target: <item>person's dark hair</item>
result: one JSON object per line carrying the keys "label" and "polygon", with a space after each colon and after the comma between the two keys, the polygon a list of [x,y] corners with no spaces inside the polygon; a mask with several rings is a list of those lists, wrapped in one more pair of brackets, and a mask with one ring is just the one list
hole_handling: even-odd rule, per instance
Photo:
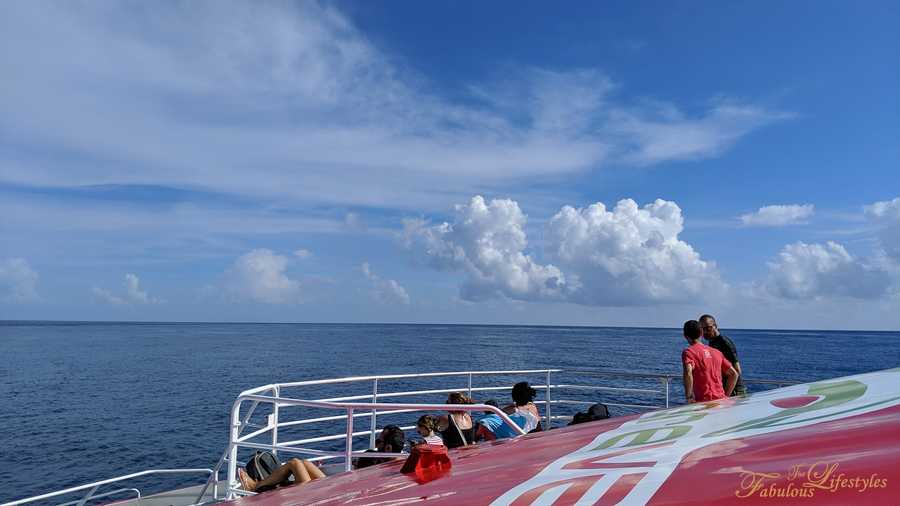
{"label": "person's dark hair", "polygon": [[447,404],[474,404],[473,400],[465,394],[461,392],[452,392],[448,395]]}
{"label": "person's dark hair", "polygon": [[[489,399],[485,401],[484,400],[483,404],[499,408],[499,403],[494,399]],[[491,411],[485,411],[484,413],[489,415],[494,413]]]}
{"label": "person's dark hair", "polygon": [[698,318],[698,321],[702,323],[705,320],[711,320],[716,323],[716,318],[709,314],[704,314]]}
{"label": "person's dark hair", "polygon": [[684,336],[692,340],[696,340],[700,338],[702,334],[701,329],[700,323],[696,320],[689,320],[684,323],[683,328]]}
{"label": "person's dark hair", "polygon": [[432,432],[436,431],[438,427],[438,421],[434,416],[430,415],[422,415],[417,421],[417,426],[425,427],[427,429]]}
{"label": "person's dark hair", "polygon": [[521,406],[526,405],[530,402],[532,402],[536,395],[535,389],[530,386],[528,382],[519,382],[514,385],[512,391],[512,398],[517,406]]}
{"label": "person's dark hair", "polygon": [[384,442],[385,446],[390,444],[392,453],[397,453],[402,451],[405,443],[405,433],[399,426],[391,424],[384,427],[383,431],[385,439]]}

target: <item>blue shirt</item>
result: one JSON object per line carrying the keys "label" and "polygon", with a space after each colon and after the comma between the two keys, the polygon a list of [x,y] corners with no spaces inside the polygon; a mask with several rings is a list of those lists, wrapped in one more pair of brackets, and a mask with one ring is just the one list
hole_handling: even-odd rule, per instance
{"label": "blue shirt", "polygon": [[[497,439],[510,438],[519,434],[496,414],[490,414],[480,419],[478,423],[484,426],[494,434]],[[521,428],[526,426],[527,420],[524,414],[517,412],[507,416]]]}

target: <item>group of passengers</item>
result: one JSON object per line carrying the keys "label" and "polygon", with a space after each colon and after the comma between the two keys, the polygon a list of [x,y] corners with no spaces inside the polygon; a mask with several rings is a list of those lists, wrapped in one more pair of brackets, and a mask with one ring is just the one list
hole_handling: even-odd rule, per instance
{"label": "group of passengers", "polygon": [[[469,410],[449,410],[447,414],[438,416],[424,415],[417,420],[416,430],[424,443],[454,448],[471,445],[479,441],[490,441],[512,437],[518,432],[511,427],[496,413],[489,410],[484,412],[476,421]],[[512,390],[513,403],[506,406],[501,410],[525,433],[534,432],[542,430],[538,408],[533,402],[536,395],[535,389],[526,381],[515,384]],[[380,434],[375,440],[375,449],[368,451],[386,453],[400,453],[407,443],[404,432],[398,425],[388,425],[383,428]],[[445,403],[453,405],[471,405],[477,402],[462,392],[451,392]],[[361,457],[356,462],[356,468],[367,467],[391,459],[383,457]],[[495,407],[499,407],[495,400],[489,399],[483,404]]]}
{"label": "group of passengers", "polygon": [[[704,314],[697,320],[689,320],[683,324],[683,334],[689,345],[682,353],[683,377],[685,396],[688,403],[713,401],[735,395],[745,395],[746,390],[741,380],[741,369],[734,342],[720,333],[714,316]],[[450,410],[445,416],[424,415],[417,420],[416,430],[426,444],[455,448],[514,436],[518,432],[493,411],[486,411],[476,422],[468,410]],[[284,484],[292,475],[295,483],[302,483],[324,477],[324,473],[315,465],[308,461],[294,458],[276,469],[263,480],[252,480],[243,469],[238,471],[244,490],[253,491]],[[514,385],[511,394],[514,402],[502,408],[510,420],[526,433],[542,430],[538,408],[533,401],[537,393],[526,381]],[[368,451],[376,453],[401,453],[407,443],[403,429],[396,425],[387,425],[375,440],[375,448]],[[572,423],[609,417],[605,405],[597,404],[587,413],[578,413]],[[474,400],[461,392],[453,392],[448,396],[447,404],[458,405],[476,404]],[[356,468],[363,468],[393,459],[393,457],[373,457],[357,458]],[[499,407],[495,400],[486,400],[483,404]],[[701,343],[701,337],[705,337],[709,345]]]}
{"label": "group of passengers", "polygon": [[[476,422],[468,410],[450,410],[445,416],[422,415],[417,421],[416,430],[425,444],[455,448],[474,444],[478,441],[489,441],[511,437],[518,433],[493,411],[486,411]],[[324,473],[314,464],[306,460],[293,458],[263,479],[254,481],[243,468],[237,471],[244,490],[259,491],[285,484],[293,477],[293,484],[303,483],[324,477]],[[519,382],[513,386],[512,395],[513,403],[502,408],[509,418],[526,433],[542,430],[539,410],[533,402],[537,391],[527,382]],[[375,448],[367,451],[375,453],[401,453],[407,443],[405,433],[398,425],[386,425],[375,440]],[[448,395],[447,404],[460,405],[477,404],[473,399],[461,392],[454,392]],[[373,457],[356,458],[356,468],[360,469],[393,459],[393,457]],[[498,408],[497,402],[492,399],[483,403]]]}

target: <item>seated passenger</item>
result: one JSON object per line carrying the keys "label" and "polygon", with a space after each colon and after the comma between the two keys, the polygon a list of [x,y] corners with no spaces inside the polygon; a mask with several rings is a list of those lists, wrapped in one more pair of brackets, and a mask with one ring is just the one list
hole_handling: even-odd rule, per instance
{"label": "seated passenger", "polygon": [[[370,452],[393,453],[399,453],[403,451],[405,443],[405,433],[398,425],[386,425],[383,429],[380,435],[375,439],[375,450],[367,450]],[[361,457],[356,460],[356,468],[359,469],[367,467],[392,460],[394,457]]]}
{"label": "seated passenger", "polygon": [[431,445],[438,445],[443,446],[444,442],[441,436],[437,435],[436,431],[438,423],[436,417],[429,415],[423,415],[418,420],[416,426],[417,431],[423,438],[425,443]]}
{"label": "seated passenger", "polygon": [[[306,460],[292,458],[286,463],[278,467],[267,477],[261,480],[255,480],[250,477],[244,469],[238,469],[238,475],[244,490],[251,492],[261,490],[270,489],[282,484],[286,486],[302,484],[307,482],[325,477],[325,474],[314,464]],[[291,477],[295,478],[293,482],[287,481]]]}
{"label": "seated passenger", "polygon": [[514,404],[504,407],[504,411],[511,415],[516,413],[520,413],[526,417],[526,424],[520,425],[526,433],[530,432],[543,430],[540,421],[541,416],[537,407],[533,402],[536,395],[535,389],[530,386],[528,382],[520,382],[514,385],[511,394]]}
{"label": "seated passenger", "polygon": [[[445,445],[449,448],[453,448],[474,444],[475,428],[472,419],[469,413],[465,411],[449,411],[447,415],[443,415],[438,418],[438,429]],[[461,392],[454,392],[449,394],[446,404],[474,404],[473,400]]]}
{"label": "seated passenger", "polygon": [[[498,415],[494,413],[490,413],[478,420],[475,437],[476,441],[491,441],[497,439],[502,439],[516,436],[518,433],[511,427]],[[527,415],[521,412],[515,412],[507,416],[518,426],[527,432],[526,428],[528,423]]]}
{"label": "seated passenger", "polygon": [[[527,382],[520,382],[513,387],[512,394],[515,404],[504,408],[510,419],[526,433],[539,429],[539,421],[536,406],[531,402],[536,393]],[[486,416],[479,419],[475,437],[477,441],[484,440],[488,441],[516,436],[519,434],[498,415],[491,412],[486,412]],[[495,401],[489,400],[485,404],[495,406],[497,405]],[[533,410],[528,408],[529,404]]]}

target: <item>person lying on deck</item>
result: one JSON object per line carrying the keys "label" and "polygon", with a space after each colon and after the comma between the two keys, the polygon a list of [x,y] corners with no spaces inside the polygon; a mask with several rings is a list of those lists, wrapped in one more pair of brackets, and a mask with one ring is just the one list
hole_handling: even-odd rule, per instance
{"label": "person lying on deck", "polygon": [[[281,485],[297,485],[318,479],[325,478],[325,474],[314,464],[306,460],[292,458],[286,463],[277,468],[267,477],[261,480],[255,480],[250,477],[244,469],[239,469],[238,474],[243,489],[250,492],[266,490]],[[293,482],[288,481],[290,477],[294,478]]]}

